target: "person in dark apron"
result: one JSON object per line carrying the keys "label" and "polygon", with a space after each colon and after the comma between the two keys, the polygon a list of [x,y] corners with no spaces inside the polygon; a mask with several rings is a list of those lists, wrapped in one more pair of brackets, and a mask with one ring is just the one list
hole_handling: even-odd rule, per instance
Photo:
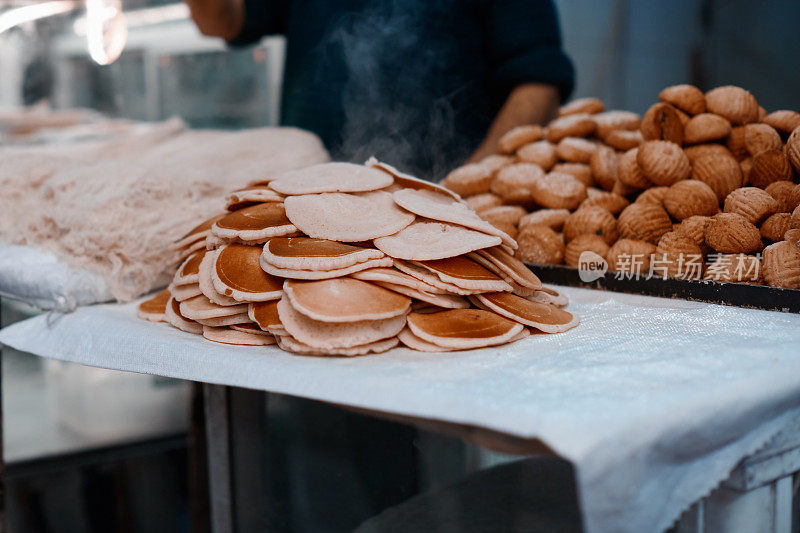
{"label": "person in dark apron", "polygon": [[[548,122],[574,87],[573,65],[562,49],[556,10],[551,0],[186,0],[201,33],[223,38],[233,47],[247,46],[267,35],[282,34],[286,39],[280,124],[312,131],[321,138],[333,159],[361,163],[372,155],[410,174],[435,181],[466,160],[476,161],[495,152],[499,136],[517,125]],[[282,397],[270,401],[269,445],[270,522],[274,530],[348,531],[383,510],[406,501],[421,490],[417,431],[408,426],[382,421],[316,402]],[[463,458],[455,445],[445,459],[456,473]]]}

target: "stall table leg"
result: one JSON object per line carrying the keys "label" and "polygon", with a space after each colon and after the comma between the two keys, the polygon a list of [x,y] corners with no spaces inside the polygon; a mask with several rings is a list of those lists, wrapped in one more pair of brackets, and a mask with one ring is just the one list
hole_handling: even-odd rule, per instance
{"label": "stall table leg", "polygon": [[266,446],[266,393],[242,388],[205,384],[204,390],[211,515],[212,533],[225,533],[263,531],[267,529],[266,498],[268,498],[264,474]]}

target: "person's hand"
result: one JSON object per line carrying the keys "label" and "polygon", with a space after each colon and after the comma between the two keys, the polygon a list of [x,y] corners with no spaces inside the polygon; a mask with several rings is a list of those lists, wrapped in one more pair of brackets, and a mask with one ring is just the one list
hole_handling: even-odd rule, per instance
{"label": "person's hand", "polygon": [[493,122],[484,140],[470,158],[468,162],[476,162],[491,154],[497,153],[497,145],[501,136],[516,126],[528,124],[545,124],[555,117],[559,104],[559,95],[557,89],[551,85],[536,83],[517,86],[509,96]]}
{"label": "person's hand", "polygon": [[244,21],[244,9],[243,0],[186,0],[193,19],[201,33],[208,36],[219,37],[229,41],[238,36],[241,31]]}

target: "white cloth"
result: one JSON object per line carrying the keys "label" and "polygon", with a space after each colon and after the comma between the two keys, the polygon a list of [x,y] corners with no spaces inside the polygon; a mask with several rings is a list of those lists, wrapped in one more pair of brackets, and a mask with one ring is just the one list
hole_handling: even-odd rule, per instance
{"label": "white cloth", "polygon": [[386,354],[356,358],[323,358],[292,356],[273,347],[233,347],[212,343],[162,324],[148,323],[135,318],[135,304],[91,306],[67,315],[38,316],[0,331],[0,342],[39,355],[91,365],[264,390],[388,412],[480,426],[523,437],[537,437],[575,465],[584,522],[588,531],[661,531],[670,526],[680,513],[726,478],[740,460],[758,449],[800,413],[800,316],[701,303],[564,288],[571,301],[570,309],[581,316],[582,324],[566,334],[536,335],[509,346],[456,353],[432,354],[396,349]]}

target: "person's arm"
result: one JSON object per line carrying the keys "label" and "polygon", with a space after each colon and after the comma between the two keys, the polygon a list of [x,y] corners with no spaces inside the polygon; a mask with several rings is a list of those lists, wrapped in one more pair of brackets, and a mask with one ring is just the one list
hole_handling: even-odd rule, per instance
{"label": "person's arm", "polygon": [[502,135],[517,126],[528,124],[545,124],[550,120],[555,117],[560,101],[558,89],[553,85],[537,83],[532,83],[519,86],[512,91],[492,123],[484,140],[468,161],[475,162],[497,152],[497,144]]}
{"label": "person's arm", "polygon": [[487,49],[492,67],[490,89],[498,100],[505,102],[493,122],[484,140],[471,159],[475,161],[494,152],[499,137],[515,126],[536,123],[544,124],[555,116],[559,103],[567,98],[574,85],[574,70],[571,62],[562,49],[560,32],[556,10],[552,0],[488,0],[483,3],[482,17],[485,22],[488,40]]}
{"label": "person's arm", "polygon": [[204,35],[223,38],[227,41],[233,40],[240,34],[244,23],[244,0],[185,0],[190,10],[192,18],[200,31]]}
{"label": "person's arm", "polygon": [[236,46],[250,45],[257,42],[265,35],[284,33],[286,29],[290,0],[185,0],[190,9],[192,17],[201,32],[205,35],[222,38],[227,41],[229,45]]}

